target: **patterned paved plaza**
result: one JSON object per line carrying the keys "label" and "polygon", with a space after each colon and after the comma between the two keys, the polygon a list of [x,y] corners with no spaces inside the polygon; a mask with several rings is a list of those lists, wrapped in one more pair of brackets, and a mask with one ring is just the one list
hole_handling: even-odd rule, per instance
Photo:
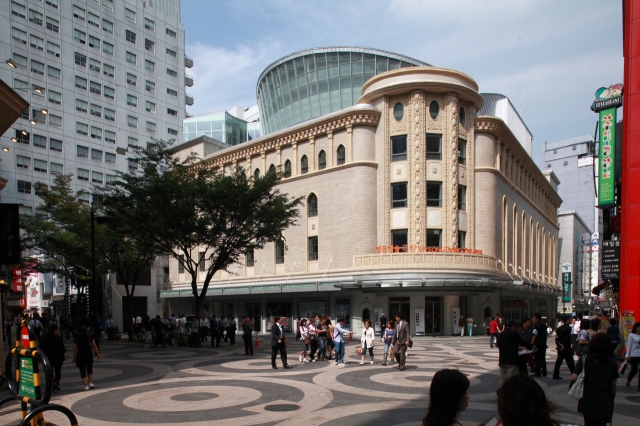
{"label": "patterned paved plaza", "polygon": [[[62,372],[61,392],[54,394],[53,402],[67,406],[75,412],[81,425],[209,425],[322,425],[326,424],[357,425],[419,425],[426,411],[429,384],[434,373],[442,368],[458,368],[470,378],[471,383],[469,408],[460,416],[464,425],[476,425],[496,416],[496,391],[498,384],[497,349],[489,349],[483,339],[468,343],[448,343],[446,339],[418,339],[408,357],[406,370],[401,372],[390,366],[381,366],[379,357],[374,365],[359,365],[360,357],[355,354],[356,343],[347,345],[348,367],[339,367],[327,362],[303,363],[297,362],[298,342],[289,343],[288,351],[291,370],[272,370],[270,363],[270,349],[264,342],[253,357],[245,357],[241,338],[234,347],[222,342],[220,348],[203,347],[196,349],[182,347],[142,348],[129,342],[101,343],[103,358],[94,362],[96,390],[84,391],[77,368],[70,363],[71,345],[67,345],[68,357]],[[575,412],[576,402],[566,395],[569,373],[564,366],[561,374],[566,380],[552,380],[550,376],[538,380],[558,409],[556,417],[566,423],[582,424],[582,417]],[[640,412],[640,394],[635,389],[635,381],[631,388],[624,387],[624,380],[619,380],[614,425],[637,425]],[[0,425],[18,425],[18,403],[13,403],[0,409]],[[45,419],[66,425],[65,419],[55,414],[46,414]],[[549,374],[556,354],[550,352],[548,362]],[[380,356],[383,348],[377,345],[374,354]]]}

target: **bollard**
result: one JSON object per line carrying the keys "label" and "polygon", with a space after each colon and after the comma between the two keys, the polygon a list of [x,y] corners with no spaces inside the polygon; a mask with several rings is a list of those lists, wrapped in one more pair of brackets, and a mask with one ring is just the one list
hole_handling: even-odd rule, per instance
{"label": "bollard", "polygon": [[259,342],[258,336],[256,333],[255,344],[255,348],[259,348],[260,347]]}

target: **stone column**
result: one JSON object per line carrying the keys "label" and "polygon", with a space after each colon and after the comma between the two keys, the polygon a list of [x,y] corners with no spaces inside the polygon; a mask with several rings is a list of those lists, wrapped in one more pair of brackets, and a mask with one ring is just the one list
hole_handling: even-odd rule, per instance
{"label": "stone column", "polygon": [[299,161],[297,151],[297,141],[292,143],[292,149],[293,153],[292,160],[292,165],[291,176],[297,176],[298,174],[298,165]]}
{"label": "stone column", "polygon": [[419,90],[411,92],[409,111],[408,118],[411,117],[409,124],[408,155],[410,162],[410,168],[412,177],[410,181],[413,188],[410,192],[411,195],[409,205],[411,207],[409,215],[409,242],[412,244],[423,245],[422,237],[425,232],[423,226],[426,215],[426,204],[424,195],[426,191],[424,174],[425,156],[426,149],[425,145],[424,122],[425,101],[423,91]]}
{"label": "stone column", "polygon": [[311,172],[316,170],[316,163],[315,142],[315,137],[311,136],[309,139],[310,152],[309,157],[309,171],[312,171]]}
{"label": "stone column", "polygon": [[282,167],[281,149],[281,147],[277,147],[276,149],[276,153],[277,157],[276,162],[277,162],[276,167]]}
{"label": "stone column", "polygon": [[[446,128],[449,138],[448,152],[443,150],[443,162],[447,165],[445,169],[448,186],[448,195],[445,199],[449,204],[444,206],[443,225],[448,227],[448,232],[442,237],[444,237],[442,246],[457,247],[458,243],[458,148],[458,128],[459,124],[458,101],[458,97],[456,93],[446,93],[445,99],[448,121]],[[448,220],[446,219],[448,214]]]}
{"label": "stone column", "polygon": [[347,132],[347,136],[346,157],[346,162],[352,162],[353,160],[352,149],[353,143],[353,126],[351,125],[346,126]]}
{"label": "stone column", "polygon": [[266,175],[267,171],[266,160],[266,153],[265,151],[261,151],[260,153],[261,157],[261,173],[263,176]]}
{"label": "stone column", "polygon": [[251,156],[247,156],[246,159],[247,174],[247,178],[252,177],[253,175],[253,171],[251,159]]}
{"label": "stone column", "polygon": [[334,132],[330,131],[327,134],[328,141],[328,145],[327,160],[327,165],[328,167],[335,166],[337,162],[337,160],[335,160],[336,154],[334,151],[333,138],[333,133]]}

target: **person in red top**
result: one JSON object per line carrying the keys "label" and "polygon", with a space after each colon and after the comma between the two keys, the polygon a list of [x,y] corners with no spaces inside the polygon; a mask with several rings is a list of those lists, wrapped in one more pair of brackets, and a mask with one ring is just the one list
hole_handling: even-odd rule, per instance
{"label": "person in red top", "polygon": [[497,317],[492,317],[490,323],[490,347],[493,348],[496,340],[498,326],[497,321]]}

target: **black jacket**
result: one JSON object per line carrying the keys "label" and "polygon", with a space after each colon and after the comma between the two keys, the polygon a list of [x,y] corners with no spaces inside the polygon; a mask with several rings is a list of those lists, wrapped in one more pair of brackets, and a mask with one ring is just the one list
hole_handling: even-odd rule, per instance
{"label": "black jacket", "polygon": [[564,324],[556,330],[556,342],[558,346],[557,350],[560,350],[560,345],[564,346],[564,349],[570,349],[571,345],[571,326],[567,324]]}
{"label": "black jacket", "polygon": [[[277,346],[279,345],[278,340],[284,340],[284,330],[282,332],[282,336],[280,336],[280,331],[279,326],[277,322],[274,322],[272,329],[272,335],[271,346]],[[284,341],[283,342],[280,344],[284,344]]]}
{"label": "black jacket", "polygon": [[62,340],[61,336],[50,335],[48,334],[42,338],[40,345],[40,349],[47,357],[51,363],[51,364],[55,366],[63,364],[63,360],[66,349]]}
{"label": "black jacket", "polygon": [[548,335],[547,330],[547,324],[542,321],[538,321],[533,327],[533,333],[537,336],[534,345],[535,346],[540,349],[545,349],[547,346],[547,339]]}
{"label": "black jacket", "polygon": [[517,331],[511,329],[507,329],[498,335],[497,339],[497,343],[499,350],[499,366],[513,365],[518,366],[519,364],[518,348],[521,346],[531,349],[531,345],[522,339]]}

